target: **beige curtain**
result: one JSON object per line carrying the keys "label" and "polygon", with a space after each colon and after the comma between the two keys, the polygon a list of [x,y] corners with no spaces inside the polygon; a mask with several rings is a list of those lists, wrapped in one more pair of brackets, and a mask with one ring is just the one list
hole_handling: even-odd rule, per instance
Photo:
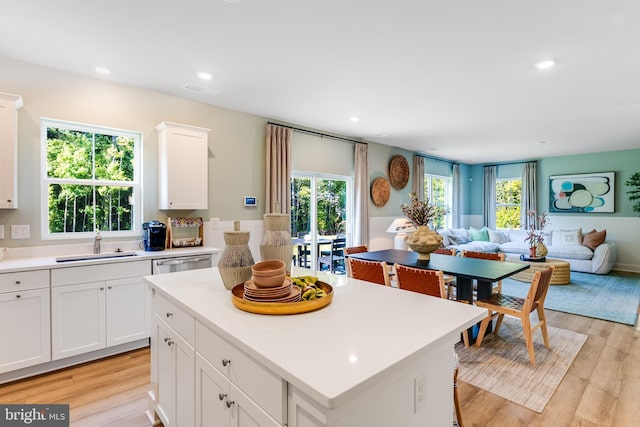
{"label": "beige curtain", "polygon": [[265,206],[265,213],[281,213],[290,214],[290,209],[291,189],[290,185],[291,171],[291,147],[292,129],[271,124],[267,124],[266,147],[266,183]]}
{"label": "beige curtain", "polygon": [[424,165],[424,159],[422,156],[414,155],[413,158],[413,164],[412,187],[412,192],[416,194],[418,200],[424,200],[424,176],[425,172]]}
{"label": "beige curtain", "polygon": [[368,148],[367,144],[361,143],[355,143],[354,170],[354,188],[355,210],[354,221],[353,246],[368,245],[369,239],[369,219],[368,215],[369,193],[368,155]]}
{"label": "beige curtain", "polygon": [[531,226],[535,227],[537,226],[535,216],[533,219],[533,225],[530,222],[532,218],[527,215],[527,211],[537,211],[537,162],[533,161],[525,164],[523,169],[521,201],[521,224],[525,229],[529,229]]}

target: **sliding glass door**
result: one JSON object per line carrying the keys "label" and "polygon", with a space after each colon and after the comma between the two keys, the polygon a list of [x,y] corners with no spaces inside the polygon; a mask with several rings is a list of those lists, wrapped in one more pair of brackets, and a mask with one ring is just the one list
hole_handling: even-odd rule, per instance
{"label": "sliding glass door", "polygon": [[351,242],[352,194],[352,177],[294,172],[291,181],[292,196],[291,203],[291,225],[292,237],[296,246],[294,253],[296,264],[315,269],[317,265],[316,261],[321,252],[329,251],[331,247],[331,241],[338,237],[346,237],[348,246]]}

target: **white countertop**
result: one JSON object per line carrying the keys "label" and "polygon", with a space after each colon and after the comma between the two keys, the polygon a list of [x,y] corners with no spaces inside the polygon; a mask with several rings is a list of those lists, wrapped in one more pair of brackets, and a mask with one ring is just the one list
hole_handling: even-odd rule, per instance
{"label": "white countertop", "polygon": [[[454,343],[459,332],[486,317],[486,309],[329,274],[318,274],[321,279],[334,287],[334,297],[331,304],[315,312],[294,315],[274,316],[249,313],[239,310],[232,304],[230,292],[224,288],[218,269],[214,268],[144,277],[146,281],[198,317],[201,321],[327,408],[334,408],[363,391],[374,379],[384,377],[394,365],[414,358],[428,350],[430,345],[448,340]],[[294,267],[293,275],[316,275],[312,271]]]}
{"label": "white countertop", "polygon": [[[0,260],[0,273],[45,269],[109,263],[120,262],[128,262],[180,256],[214,253],[220,252],[220,249],[207,247],[191,247],[189,248],[169,249],[161,251],[125,251],[128,252],[135,252],[136,256],[92,259],[77,261],[57,262],[55,256],[12,258]],[[105,254],[108,252],[104,251],[101,253]],[[82,254],[73,254],[76,255],[84,255]]]}

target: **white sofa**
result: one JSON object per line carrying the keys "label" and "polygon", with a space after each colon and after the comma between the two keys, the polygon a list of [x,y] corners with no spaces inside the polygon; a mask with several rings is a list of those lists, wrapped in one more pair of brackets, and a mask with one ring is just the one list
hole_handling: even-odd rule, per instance
{"label": "white sofa", "polygon": [[[578,229],[574,230],[552,230],[544,242],[548,250],[547,258],[560,259],[569,262],[572,271],[600,274],[606,274],[610,272],[617,260],[617,248],[614,242],[605,241],[592,249],[582,244],[583,233],[589,232]],[[471,229],[444,229],[437,232],[443,237],[443,245],[449,248],[454,248],[459,251],[502,252],[508,255],[529,255],[529,245],[524,240],[526,236],[525,231],[520,229],[511,229],[487,230],[488,240],[473,240],[481,230]]]}

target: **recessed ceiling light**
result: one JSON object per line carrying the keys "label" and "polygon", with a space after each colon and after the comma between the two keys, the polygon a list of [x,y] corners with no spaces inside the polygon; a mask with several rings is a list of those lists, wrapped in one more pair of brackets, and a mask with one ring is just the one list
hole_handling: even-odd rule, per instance
{"label": "recessed ceiling light", "polygon": [[546,60],[540,61],[535,64],[535,67],[542,70],[544,69],[548,69],[554,66],[555,64],[555,60],[551,59]]}
{"label": "recessed ceiling light", "polygon": [[205,72],[198,72],[197,74],[200,79],[205,80],[211,80],[213,76],[212,75],[212,74]]}
{"label": "recessed ceiling light", "polygon": [[540,144],[545,144],[548,142],[546,141],[539,141]]}
{"label": "recessed ceiling light", "polygon": [[111,71],[105,67],[97,66],[99,67],[95,67],[95,71],[100,74],[107,75],[111,74]]}
{"label": "recessed ceiling light", "polygon": [[357,122],[361,119],[357,116],[353,116],[349,119],[353,122]]}

